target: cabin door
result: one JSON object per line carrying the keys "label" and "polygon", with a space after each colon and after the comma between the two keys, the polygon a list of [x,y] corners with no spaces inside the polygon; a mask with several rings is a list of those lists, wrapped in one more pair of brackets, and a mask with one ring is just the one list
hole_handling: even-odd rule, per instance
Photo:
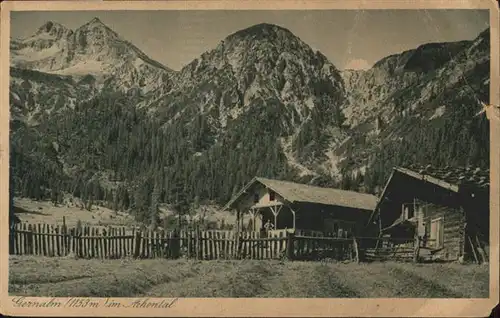
{"label": "cabin door", "polygon": [[431,221],[430,237],[431,243],[434,248],[439,248],[443,247],[444,231],[444,222],[443,218],[439,218]]}
{"label": "cabin door", "polygon": [[424,212],[422,206],[416,204],[417,227],[417,234],[419,237],[423,237],[426,236],[425,226],[425,222],[424,221],[425,217]]}

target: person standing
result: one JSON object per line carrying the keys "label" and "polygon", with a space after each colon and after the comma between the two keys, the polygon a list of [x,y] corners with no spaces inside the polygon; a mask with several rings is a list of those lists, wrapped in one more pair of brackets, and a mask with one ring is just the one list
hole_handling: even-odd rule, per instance
{"label": "person standing", "polygon": [[274,225],[271,223],[269,219],[268,219],[264,226],[265,231],[268,232],[274,229]]}

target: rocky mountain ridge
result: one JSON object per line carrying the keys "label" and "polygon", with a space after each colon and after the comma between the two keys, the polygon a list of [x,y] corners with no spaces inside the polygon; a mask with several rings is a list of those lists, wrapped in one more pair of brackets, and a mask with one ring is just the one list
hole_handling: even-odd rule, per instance
{"label": "rocky mountain ridge", "polygon": [[94,18],[74,31],[54,22],[49,21],[39,28],[33,36],[23,39],[13,39],[10,46],[11,58],[11,66],[17,68],[28,69],[63,76],[70,76],[76,79],[92,77],[99,89],[107,88],[125,91],[136,88],[145,93],[160,86],[165,87],[174,71],[153,60],[132,44],[127,41],[103,23],[98,18]]}
{"label": "rocky mountain ridge", "polygon": [[[415,49],[385,57],[367,71],[340,71],[321,52],[316,52],[287,29],[271,24],[259,24],[231,34],[214,48],[175,72],[153,61],[98,20],[94,19],[74,32],[54,23],[47,23],[31,38],[11,42],[11,110],[13,127],[11,139],[18,154],[17,172],[19,184],[27,184],[20,165],[42,160],[69,179],[60,186],[66,190],[79,188],[97,178],[101,187],[119,197],[123,207],[149,206],[152,201],[182,201],[178,195],[223,203],[246,182],[256,175],[370,192],[379,190],[392,166],[407,163],[466,165],[488,165],[489,141],[487,120],[476,116],[480,100],[487,101],[489,86],[489,30],[470,41],[424,44]],[[75,74],[74,68],[84,63],[100,63],[97,68]],[[121,184],[130,184],[128,192],[119,188]],[[96,190],[95,196],[102,199],[105,195]],[[39,181],[49,188],[49,182]],[[57,120],[62,124],[49,125]]]}

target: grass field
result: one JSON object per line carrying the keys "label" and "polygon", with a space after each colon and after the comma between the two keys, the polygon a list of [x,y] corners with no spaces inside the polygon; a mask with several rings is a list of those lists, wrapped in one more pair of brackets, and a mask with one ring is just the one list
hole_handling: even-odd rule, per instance
{"label": "grass field", "polygon": [[449,264],[416,264],[390,263],[355,264],[307,262],[251,261],[213,261],[167,260],[158,259],[148,260],[88,260],[68,258],[49,258],[25,256],[10,256],[9,295],[68,297],[69,296],[94,297],[290,297],[352,297],[449,298],[488,298],[489,282],[488,266]]}
{"label": "grass field", "polygon": [[[121,211],[116,212],[108,208],[94,204],[90,211],[82,208],[83,202],[79,199],[66,194],[64,201],[56,206],[52,202],[46,201],[38,201],[27,198],[14,198],[15,213],[23,223],[37,224],[36,223],[56,225],[62,225],[64,216],[67,227],[74,227],[79,220],[84,226],[124,226],[129,227],[142,225],[134,219],[133,212],[130,213]],[[216,206],[210,205],[200,206],[194,217],[199,218],[203,215],[207,221],[214,222],[220,224],[223,220],[225,224],[234,224],[236,220],[236,216],[228,211],[224,211]],[[160,218],[173,215],[175,213],[166,205],[163,204],[159,206],[160,214]]]}
{"label": "grass field", "polygon": [[133,216],[123,212],[115,212],[110,209],[100,206],[94,205],[90,211],[83,209],[79,206],[80,202],[76,199],[71,203],[67,201],[55,207],[51,202],[45,201],[37,201],[25,198],[14,198],[14,205],[16,208],[16,214],[22,222],[34,224],[38,223],[56,225],[62,225],[64,216],[67,227],[72,227],[76,226],[78,220],[82,221],[82,225],[111,225],[120,226],[139,225],[134,220]]}

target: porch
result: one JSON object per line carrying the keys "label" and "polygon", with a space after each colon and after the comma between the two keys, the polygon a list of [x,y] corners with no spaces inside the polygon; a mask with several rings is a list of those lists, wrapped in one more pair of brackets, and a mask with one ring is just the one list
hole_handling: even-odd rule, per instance
{"label": "porch", "polygon": [[[296,227],[296,211],[290,207],[281,202],[275,202],[271,204],[257,204],[249,208],[247,215],[249,218],[247,221],[247,230],[252,231],[261,231],[265,230],[264,225],[269,221],[272,225],[272,231],[287,230],[295,231]],[[242,215],[242,221],[245,222],[245,215]]]}
{"label": "porch", "polygon": [[[296,206],[292,207],[287,204],[276,202],[277,203],[264,205],[255,205],[249,208],[247,213],[240,213],[240,229],[244,231],[258,232],[268,237],[281,237],[288,233],[293,233],[300,236],[349,238],[359,233],[356,232],[359,227],[354,220],[347,220],[341,216],[332,215],[329,211],[312,207]],[[268,221],[272,225],[271,230],[267,230],[265,225]]]}

